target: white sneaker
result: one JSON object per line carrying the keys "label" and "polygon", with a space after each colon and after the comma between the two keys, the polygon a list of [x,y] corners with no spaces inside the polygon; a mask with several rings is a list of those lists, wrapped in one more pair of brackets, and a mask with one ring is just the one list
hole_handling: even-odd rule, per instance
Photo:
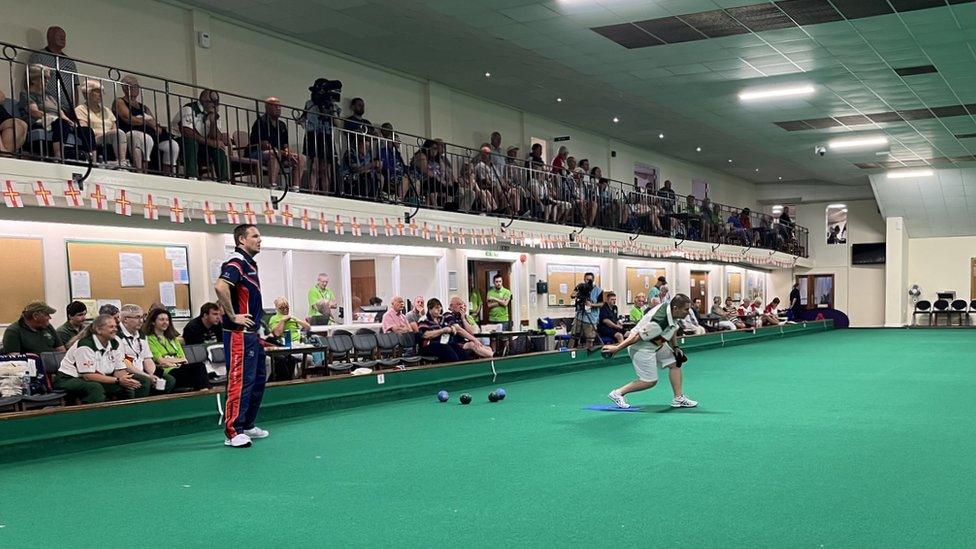
{"label": "white sneaker", "polygon": [[237,448],[245,448],[250,447],[252,443],[250,437],[246,434],[241,433],[236,435],[231,439],[225,439],[224,445]]}
{"label": "white sneaker", "polygon": [[617,407],[624,409],[630,408],[630,404],[626,401],[625,397],[616,390],[612,390],[607,396],[615,403]]}
{"label": "white sneaker", "polygon": [[244,435],[248,436],[251,439],[260,439],[265,438],[269,436],[269,432],[260,428],[256,426],[252,428],[244,431]]}
{"label": "white sneaker", "polygon": [[674,398],[671,403],[671,407],[675,408],[686,407],[690,408],[698,406],[698,402],[690,399],[683,395]]}

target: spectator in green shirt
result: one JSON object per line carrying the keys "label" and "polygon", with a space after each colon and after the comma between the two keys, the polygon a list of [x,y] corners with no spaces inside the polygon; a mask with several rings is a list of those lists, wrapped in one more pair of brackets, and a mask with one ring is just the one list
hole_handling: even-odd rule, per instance
{"label": "spectator in green shirt", "polygon": [[313,316],[318,309],[316,305],[324,302],[328,304],[329,309],[336,309],[338,305],[335,294],[328,286],[330,279],[329,275],[320,272],[317,277],[317,284],[311,288],[308,293],[308,311],[309,316]]}
{"label": "spectator in green shirt", "polygon": [[149,349],[157,366],[162,368],[164,373],[174,377],[176,388],[186,387],[196,390],[208,389],[210,385],[205,365],[201,363],[188,363],[184,350],[179,340],[179,334],[174,327],[169,312],[163,309],[155,309],[150,312],[143,325],[142,332],[147,339]]}
{"label": "spectator in green shirt", "polygon": [[271,331],[272,335],[284,342],[284,334],[286,331],[291,333],[291,342],[296,343],[301,342],[301,330],[307,330],[311,327],[307,322],[290,314],[290,305],[287,299],[283,297],[280,297],[275,300],[276,313],[269,319],[268,324]]}
{"label": "spectator in green shirt", "polygon": [[65,352],[65,347],[54,327],[50,325],[51,315],[57,311],[42,301],[34,301],[27,304],[22,312],[21,318],[7,327],[4,333],[2,341],[2,352],[6,354],[19,353],[38,353],[54,351]]}
{"label": "spectator in green shirt", "polygon": [[644,315],[644,311],[647,301],[647,296],[643,293],[638,293],[635,297],[634,303],[629,312],[630,319],[634,322],[639,322]]}
{"label": "spectator in green shirt", "polygon": [[66,322],[56,329],[57,333],[61,341],[67,347],[69,342],[78,335],[83,328],[85,320],[87,316],[87,309],[85,305],[79,301],[73,301],[66,306]]}
{"label": "spectator in green shirt", "polygon": [[488,318],[490,323],[497,323],[502,325],[502,330],[507,331],[511,330],[511,324],[509,308],[511,301],[512,295],[511,291],[503,287],[503,277],[500,275],[495,275],[493,279],[493,287],[488,290],[487,295],[486,304],[488,308]]}
{"label": "spectator in green shirt", "polygon": [[469,298],[470,308],[469,314],[476,318],[480,318],[482,314],[483,300],[479,292],[476,288],[472,288]]}

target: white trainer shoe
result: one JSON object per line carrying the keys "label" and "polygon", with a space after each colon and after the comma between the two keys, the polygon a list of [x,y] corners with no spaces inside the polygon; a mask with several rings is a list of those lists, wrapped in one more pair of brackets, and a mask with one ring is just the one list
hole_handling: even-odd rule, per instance
{"label": "white trainer shoe", "polygon": [[265,438],[269,436],[269,432],[260,428],[255,426],[253,428],[245,430],[243,433],[251,439],[260,439]]}
{"label": "white trainer shoe", "polygon": [[690,408],[698,406],[698,402],[690,399],[683,395],[674,398],[671,403],[671,407],[676,408],[686,407]]}
{"label": "white trainer shoe", "polygon": [[250,447],[252,443],[250,437],[246,434],[241,433],[236,435],[231,439],[225,439],[224,445],[237,448],[245,448]]}
{"label": "white trainer shoe", "polygon": [[616,390],[612,390],[607,396],[615,403],[617,407],[624,409],[630,408],[630,404],[626,401],[625,397]]}

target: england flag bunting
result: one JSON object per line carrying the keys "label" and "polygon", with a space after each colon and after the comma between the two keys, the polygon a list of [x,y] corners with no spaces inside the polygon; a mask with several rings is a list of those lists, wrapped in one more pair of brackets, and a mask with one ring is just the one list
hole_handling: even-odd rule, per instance
{"label": "england flag bunting", "polygon": [[443,242],[443,233],[440,225],[438,223],[435,228],[435,238],[436,242]]}
{"label": "england flag bunting", "polygon": [[144,219],[151,220],[158,220],[158,211],[159,207],[158,202],[160,199],[155,195],[151,193],[147,193],[146,198],[143,204],[143,209]]}
{"label": "england flag bunting", "polygon": [[449,227],[448,230],[448,243],[453,244],[455,243],[455,236],[453,227]]}
{"label": "england flag bunting", "polygon": [[288,227],[292,227],[293,225],[294,213],[291,209],[291,205],[286,204],[282,207],[281,218],[281,225]]}
{"label": "england flag bunting", "polygon": [[116,214],[126,216],[131,216],[132,212],[132,203],[126,189],[116,189],[114,201]]}
{"label": "england flag bunting", "polygon": [[256,216],[257,214],[253,207],[249,201],[245,201],[241,210],[240,215],[244,223],[251,224],[256,224]]}
{"label": "england flag bunting", "polygon": [[352,217],[351,228],[351,232],[353,236],[361,237],[362,233],[361,230],[361,226],[356,217]]}
{"label": "england flag bunting", "polygon": [[302,214],[300,218],[301,226],[302,229],[307,231],[311,230],[311,219],[309,210],[306,208],[302,208]]}
{"label": "england flag bunting", "polygon": [[483,246],[487,245],[488,243],[487,229],[483,228],[479,230],[480,236],[480,241]]}
{"label": "england flag bunting", "polygon": [[[174,196],[169,206],[170,222],[183,224],[186,219],[187,209],[183,204],[179,197]],[[205,219],[206,221],[206,214]]]}
{"label": "england flag bunting", "polygon": [[339,235],[345,235],[345,229],[344,224],[339,215],[336,215],[335,218],[334,226],[333,230],[334,234]]}
{"label": "england flag bunting", "polygon": [[103,192],[101,184],[96,183],[91,185],[92,191],[89,195],[89,199],[91,204],[91,207],[100,210],[107,210],[108,197]]}
{"label": "england flag bunting", "polygon": [[264,201],[263,204],[262,214],[264,219],[265,224],[272,225],[277,224],[278,220],[278,214],[272,206],[271,201]]}
{"label": "england flag bunting", "polygon": [[78,188],[76,184],[72,179],[65,182],[62,193],[67,203],[67,207],[83,207],[83,193]]}
{"label": "england flag bunting", "polygon": [[19,190],[19,186],[10,180],[6,180],[3,191],[4,203],[9,208],[23,208],[24,206],[20,191]]}
{"label": "england flag bunting", "polygon": [[497,243],[497,235],[496,231],[493,227],[491,230],[490,237],[490,241],[492,245],[498,244]]}
{"label": "england flag bunting", "polygon": [[226,218],[228,223],[236,225],[240,224],[240,213],[238,205],[237,205],[232,202],[227,202],[226,205],[226,212],[225,210]]}
{"label": "england flag bunting", "polygon": [[396,226],[396,236],[405,236],[403,220],[398,218]]}
{"label": "england flag bunting", "polygon": [[369,217],[369,235],[372,237],[377,237],[378,235],[376,221],[374,217]]}
{"label": "england flag bunting", "polygon": [[328,220],[325,211],[320,211],[318,215],[318,230],[322,233],[328,233]]}
{"label": "england flag bunting", "polygon": [[384,218],[384,226],[385,236],[389,237],[393,235],[393,230],[392,225],[389,219],[390,218]]}
{"label": "england flag bunting", "polygon": [[203,201],[201,208],[205,224],[212,225],[217,225],[216,212],[214,208],[209,201]]}
{"label": "england flag bunting", "polygon": [[45,182],[37,180],[33,184],[33,192],[37,205],[43,207],[50,207],[54,205],[53,192],[46,187]]}
{"label": "england flag bunting", "polygon": [[425,221],[423,224],[422,232],[422,236],[425,240],[429,240],[430,238],[430,232],[427,221],[426,223]]}
{"label": "england flag bunting", "polygon": [[459,236],[460,244],[462,245],[466,245],[466,237],[464,228],[460,228],[459,231]]}
{"label": "england flag bunting", "polygon": [[419,236],[418,226],[416,221],[415,220],[411,220],[410,225],[410,232],[411,236],[415,237]]}

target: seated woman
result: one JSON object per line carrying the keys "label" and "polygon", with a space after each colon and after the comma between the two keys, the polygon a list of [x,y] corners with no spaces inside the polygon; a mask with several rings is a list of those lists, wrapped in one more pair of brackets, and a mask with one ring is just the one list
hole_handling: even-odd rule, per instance
{"label": "seated woman", "polygon": [[421,336],[421,354],[435,356],[442,362],[459,362],[464,354],[464,349],[454,341],[453,336],[459,335],[459,329],[457,325],[449,325],[444,322],[443,307],[440,301],[436,298],[431,298],[427,303],[427,313],[418,324],[418,330]]}
{"label": "seated woman", "polygon": [[153,359],[158,367],[162,367],[165,374],[172,376],[176,382],[175,388],[190,388],[194,390],[201,390],[210,388],[207,371],[203,363],[188,363],[183,349],[178,339],[179,335],[172,323],[168,310],[156,308],[150,311],[142,328],[142,333],[146,336]]}
{"label": "seated woman", "polygon": [[137,78],[132,75],[126,75],[121,79],[123,95],[114,101],[112,109],[116,116],[119,129],[128,133],[134,163],[137,169],[143,169],[143,166],[152,165],[154,160],[158,157],[161,172],[167,175],[175,173],[179,157],[179,144],[169,133],[166,127],[159,124],[149,107],[139,100],[141,89]]}
{"label": "seated woman", "polygon": [[64,391],[84,404],[103,402],[108,397],[127,399],[147,396],[151,389],[149,376],[128,373],[119,341],[116,339],[117,325],[113,315],[103,314],[96,317],[91,325],[83,330],[74,344],[69,348],[61,362],[54,384],[55,388]]}
{"label": "seated woman", "polygon": [[713,303],[710,310],[710,316],[718,319],[716,325],[719,330],[724,330],[733,331],[737,329],[736,326],[728,316],[725,309],[721,306],[721,299],[718,295],[713,298]]}
{"label": "seated woman", "polygon": [[778,297],[772,300],[763,310],[762,317],[762,324],[768,326],[781,324],[778,315],[778,308],[780,301]]}
{"label": "seated woman", "polygon": [[[310,330],[310,324],[304,320],[290,314],[290,305],[287,299],[282,296],[274,300],[276,312],[268,321],[268,326],[273,337],[283,344],[297,344],[301,342],[302,336],[302,330]],[[295,365],[302,359],[302,354],[295,354],[290,356],[278,356],[272,360],[273,380],[278,381],[294,378]],[[306,360],[309,364],[313,358],[306,354]]]}
{"label": "seated woman", "polygon": [[[21,117],[29,121],[31,152],[45,156],[49,153],[58,158],[80,159],[85,158],[95,147],[94,133],[88,128],[79,128],[74,110],[65,105],[59,104],[57,99],[46,92],[46,81],[49,76],[48,70],[40,65],[33,65],[28,70],[28,88],[21,93],[18,105]],[[48,142],[52,144],[49,152],[48,147]]]}
{"label": "seated woman", "polygon": [[145,316],[143,310],[136,304],[127,304],[122,306],[119,312],[119,323],[117,335],[128,371],[134,375],[142,375],[150,378],[150,386],[153,393],[168,393],[172,391],[176,383],[173,377],[163,372],[162,368],[157,366],[153,359],[152,355],[146,336],[141,333],[140,328]]}
{"label": "seated woman", "polygon": [[725,307],[726,317],[732,322],[736,329],[742,329],[746,328],[746,324],[738,315],[738,310],[735,306],[732,297],[727,297],[725,301]]}
{"label": "seated woman", "polygon": [[[94,134],[96,144],[107,152],[107,148],[111,147],[121,167],[131,167],[128,159],[128,135],[118,128],[115,115],[108,108],[103,105],[102,87],[100,81],[90,79],[81,85],[80,90],[83,102],[74,109],[80,126],[91,128]],[[136,167],[141,170],[143,166],[142,152],[138,152],[140,157],[136,159]]]}
{"label": "seated woman", "polygon": [[[18,151],[27,139],[28,133],[28,128],[27,124],[24,120],[14,117],[13,114],[9,113],[4,106],[0,105],[0,153],[9,153]],[[0,90],[0,103],[7,99],[4,93]]]}

